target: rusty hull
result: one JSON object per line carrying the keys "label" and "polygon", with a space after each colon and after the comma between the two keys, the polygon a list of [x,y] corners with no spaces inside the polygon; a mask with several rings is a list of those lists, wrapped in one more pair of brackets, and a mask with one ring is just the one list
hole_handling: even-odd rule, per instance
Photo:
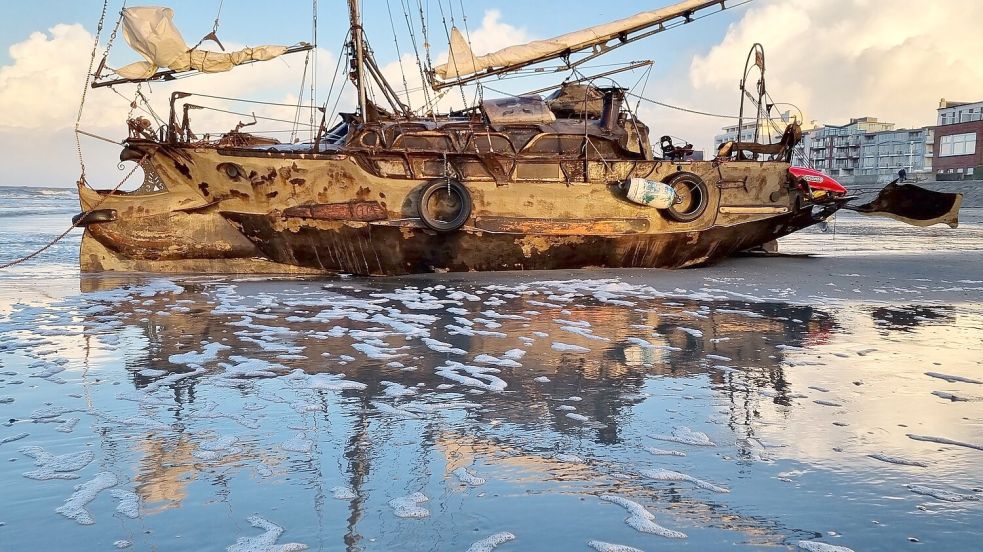
{"label": "rusty hull", "polygon": [[350,222],[320,222],[298,226],[274,216],[255,214],[227,213],[228,217],[274,261],[329,271],[365,275],[396,275],[429,272],[462,271],[541,270],[595,267],[620,268],[635,267],[658,268],[680,268],[700,265],[768,242],[814,223],[808,210],[727,227],[718,226],[699,231],[610,235],[559,235],[488,232],[470,226],[451,234],[441,234],[417,225],[398,225]]}
{"label": "rusty hull", "polygon": [[[81,206],[117,209],[118,221],[89,225],[82,240],[82,271],[227,272],[344,272],[371,276],[435,271],[516,270],[591,267],[683,267],[697,265],[756,246],[814,223],[799,191],[789,184],[786,163],[772,161],[678,162],[659,160],[566,160],[555,156],[532,160],[513,157],[504,183],[497,172],[474,164],[475,157],[405,153],[397,155],[359,151],[307,154],[189,145],[163,145],[152,141],[130,140],[130,154],[148,154],[148,171],[156,174],[167,190],[107,194],[80,187]],[[707,212],[690,223],[674,222],[657,209],[628,202],[616,184],[634,176],[660,180],[680,171],[695,173],[705,181],[709,191]],[[438,234],[422,226],[417,209],[421,189],[450,171],[459,177],[473,198],[472,216],[460,231]],[[523,164],[553,164],[561,179],[520,179]]]}

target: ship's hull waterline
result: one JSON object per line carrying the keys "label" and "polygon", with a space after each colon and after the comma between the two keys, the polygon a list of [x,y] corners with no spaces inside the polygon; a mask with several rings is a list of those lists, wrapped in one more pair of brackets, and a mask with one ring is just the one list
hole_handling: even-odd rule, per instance
{"label": "ship's hull waterline", "polygon": [[[159,185],[154,190],[109,194],[79,186],[82,210],[114,210],[112,218],[87,225],[80,251],[83,272],[123,271],[188,273],[348,273],[362,275],[393,275],[425,272],[637,267],[676,268],[699,265],[755,247],[815,223],[814,208],[788,177],[788,163],[744,161],[555,161],[558,180],[516,180],[523,169],[513,165],[508,180],[461,177],[468,170],[447,160],[416,155],[392,156],[406,171],[393,177],[392,164],[379,164],[379,154],[343,153],[318,155],[130,142],[123,158],[141,158]],[[663,181],[683,172],[698,176],[706,185],[706,209],[694,221],[678,222],[661,210],[628,201],[618,184],[633,176]],[[430,229],[420,218],[420,194],[430,184],[447,179],[448,166],[474,202],[470,216],[460,229],[444,233]],[[833,213],[837,205],[829,204],[822,216]]]}

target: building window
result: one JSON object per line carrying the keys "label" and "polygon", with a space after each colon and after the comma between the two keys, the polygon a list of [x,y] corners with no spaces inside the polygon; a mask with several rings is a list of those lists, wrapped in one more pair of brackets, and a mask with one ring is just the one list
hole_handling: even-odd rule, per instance
{"label": "building window", "polygon": [[939,157],[967,155],[975,154],[976,140],[976,133],[959,134],[940,137],[940,146]]}
{"label": "building window", "polygon": [[971,167],[966,169],[966,175],[968,176],[972,176],[974,173],[974,168]]}

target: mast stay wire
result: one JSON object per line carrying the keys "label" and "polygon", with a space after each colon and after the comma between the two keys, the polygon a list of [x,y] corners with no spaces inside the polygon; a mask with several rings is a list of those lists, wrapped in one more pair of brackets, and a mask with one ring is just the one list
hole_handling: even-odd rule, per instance
{"label": "mast stay wire", "polygon": [[403,65],[402,55],[398,40],[397,34],[391,8],[390,2],[387,0],[386,5],[396,50],[397,61],[400,71],[404,90],[406,105],[411,111],[413,110],[408,89],[408,83]]}
{"label": "mast stay wire", "polygon": [[[423,65],[420,56],[415,33],[410,17],[410,9],[409,0],[400,0],[409,36],[413,47],[416,64],[419,71],[425,104],[424,108],[428,108],[431,104],[431,97],[426,82],[427,81]],[[409,94],[409,89],[406,93]]]}

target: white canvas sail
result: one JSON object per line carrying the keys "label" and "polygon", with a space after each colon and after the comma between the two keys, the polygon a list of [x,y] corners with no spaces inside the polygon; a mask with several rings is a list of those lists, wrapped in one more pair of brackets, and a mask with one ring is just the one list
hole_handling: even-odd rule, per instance
{"label": "white canvas sail", "polygon": [[208,73],[223,72],[248,61],[266,61],[287,52],[287,47],[269,45],[247,48],[232,52],[215,52],[190,48],[173,22],[173,9],[158,7],[133,7],[124,9],[122,22],[124,38],[131,48],[144,57],[146,61],[135,62],[115,70],[116,75],[129,79],[147,79],[163,68],[180,72],[194,70]]}
{"label": "white canvas sail", "polygon": [[526,44],[512,46],[484,55],[476,56],[458,29],[452,29],[448,62],[434,68],[435,75],[444,81],[470,75],[492,68],[503,68],[527,64],[533,61],[558,57],[568,51],[578,51],[597,44],[602,44],[623,34],[643,29],[709,6],[722,3],[720,0],[686,0],[677,4],[656,10],[642,12],[630,17],[566,34],[549,39],[532,41]]}

